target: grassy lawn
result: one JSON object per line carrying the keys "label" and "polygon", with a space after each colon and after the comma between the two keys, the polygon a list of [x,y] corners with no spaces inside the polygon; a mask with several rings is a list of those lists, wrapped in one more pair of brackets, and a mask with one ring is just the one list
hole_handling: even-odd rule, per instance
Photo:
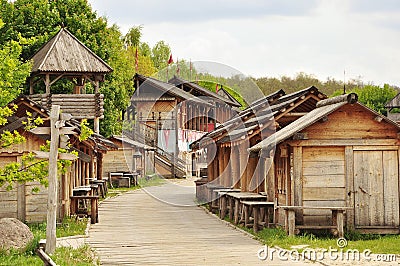
{"label": "grassy lawn", "polygon": [[163,178],[155,174],[150,177],[152,178],[147,179],[143,177],[138,179],[139,186],[142,187],[157,186],[165,184],[167,181]]}
{"label": "grassy lawn", "polygon": [[165,179],[155,174],[149,179],[147,179],[143,177],[138,179],[138,185],[136,186],[132,186],[128,188],[126,187],[118,187],[110,188],[109,187],[107,196],[110,197],[117,196],[124,193],[145,187],[156,186],[161,185],[166,183]]}
{"label": "grassy lawn", "polygon": [[[304,245],[308,245],[307,248],[323,248],[328,249],[331,247],[332,249],[339,248],[337,245],[337,239],[328,233],[319,235],[317,236],[310,233],[306,233],[295,236],[287,236],[285,230],[278,228],[266,228],[254,234],[252,230],[246,228],[242,228],[245,230],[256,236],[261,241],[269,246],[277,246],[286,249],[292,249],[292,246]],[[400,254],[400,235],[383,235],[361,234],[354,232],[344,234],[347,241],[347,246],[343,248],[343,250],[354,249],[361,251],[368,249],[372,251],[372,253],[393,254]],[[302,247],[298,250],[301,251]]]}
{"label": "grassy lawn", "polygon": [[[25,251],[15,251],[15,250],[8,252],[4,251],[0,251],[0,265],[22,265],[20,266],[29,265],[43,265],[43,263],[35,253],[35,249],[38,247],[39,239],[46,239],[46,223],[42,223],[38,224],[28,224],[35,237]],[[66,248],[57,248],[55,253],[51,256],[57,265],[78,265],[80,266],[97,265],[98,263],[94,255],[89,246],[86,245],[78,249]],[[75,218],[66,218],[62,223],[57,225],[57,237],[62,237],[76,235],[84,235],[87,223],[87,219],[76,220]]]}

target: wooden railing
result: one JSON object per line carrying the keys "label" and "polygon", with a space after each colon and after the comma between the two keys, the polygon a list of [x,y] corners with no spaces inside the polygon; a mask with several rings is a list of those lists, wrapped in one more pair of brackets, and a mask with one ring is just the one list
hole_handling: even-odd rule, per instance
{"label": "wooden railing", "polygon": [[97,117],[102,118],[104,117],[104,95],[99,93],[95,94],[35,94],[29,95],[30,99],[38,103],[49,110],[53,104],[60,105],[63,112],[71,114],[75,119],[93,119]]}

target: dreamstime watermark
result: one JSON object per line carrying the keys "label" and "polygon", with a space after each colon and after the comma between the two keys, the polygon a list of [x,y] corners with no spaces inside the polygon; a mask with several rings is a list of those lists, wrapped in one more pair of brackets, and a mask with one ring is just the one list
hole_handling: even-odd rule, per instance
{"label": "dreamstime watermark", "polygon": [[327,249],[323,248],[319,249],[315,249],[307,248],[301,251],[294,249],[289,250],[277,248],[270,248],[266,245],[262,248],[258,250],[257,255],[259,260],[266,261],[272,261],[276,260],[285,261],[303,261],[307,260],[316,261],[330,260],[335,261],[345,261],[350,262],[354,261],[379,262],[395,262],[397,258],[395,254],[373,254],[370,249],[365,249],[361,251],[357,249],[349,249],[343,250],[347,245],[347,240],[344,238],[338,238],[337,243],[338,248],[330,247]]}

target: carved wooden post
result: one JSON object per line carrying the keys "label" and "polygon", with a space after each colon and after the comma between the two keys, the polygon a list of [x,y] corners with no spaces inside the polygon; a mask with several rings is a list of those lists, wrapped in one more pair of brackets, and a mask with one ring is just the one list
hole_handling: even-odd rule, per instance
{"label": "carved wooden post", "polygon": [[55,250],[56,246],[56,222],[57,200],[57,164],[59,141],[59,130],[56,126],[56,123],[59,118],[60,106],[56,105],[53,105],[51,110],[50,117],[50,126],[51,138],[49,158],[49,166],[48,179],[49,183],[48,192],[47,217],[46,240],[46,253],[53,254]]}

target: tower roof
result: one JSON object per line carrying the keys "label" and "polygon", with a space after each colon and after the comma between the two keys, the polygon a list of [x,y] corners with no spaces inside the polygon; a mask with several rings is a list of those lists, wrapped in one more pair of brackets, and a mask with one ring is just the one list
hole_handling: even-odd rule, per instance
{"label": "tower roof", "polygon": [[62,28],[58,33],[45,44],[40,49],[32,58],[33,62],[32,73],[45,72],[56,72],[79,73],[93,73],[104,74],[114,71],[111,67],[98,56],[94,53],[65,28]]}

